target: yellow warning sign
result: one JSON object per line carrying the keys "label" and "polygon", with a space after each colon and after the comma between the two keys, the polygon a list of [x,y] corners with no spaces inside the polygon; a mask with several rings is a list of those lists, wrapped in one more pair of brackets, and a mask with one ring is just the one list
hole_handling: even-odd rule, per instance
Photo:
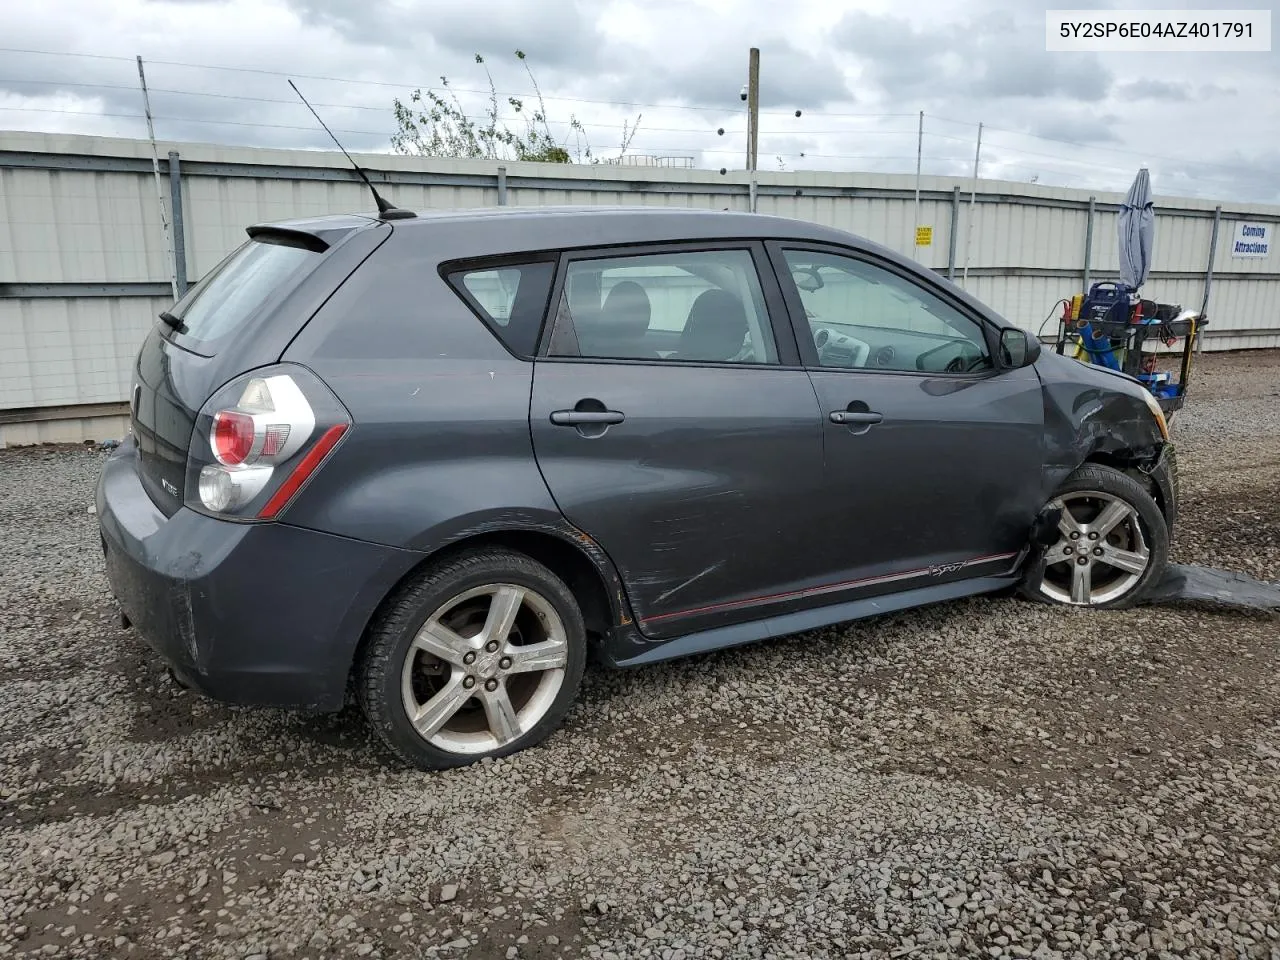
{"label": "yellow warning sign", "polygon": [[928,224],[927,226],[917,226],[915,234],[915,246],[932,246],[933,226]]}

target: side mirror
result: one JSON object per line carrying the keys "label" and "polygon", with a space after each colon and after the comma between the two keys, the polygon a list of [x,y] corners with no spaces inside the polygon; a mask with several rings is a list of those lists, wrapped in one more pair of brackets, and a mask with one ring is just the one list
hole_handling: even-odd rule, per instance
{"label": "side mirror", "polygon": [[1034,363],[1041,353],[1041,344],[1038,338],[1021,329],[1011,327],[1002,329],[1000,337],[1001,360],[1006,367],[1012,369],[1020,368]]}

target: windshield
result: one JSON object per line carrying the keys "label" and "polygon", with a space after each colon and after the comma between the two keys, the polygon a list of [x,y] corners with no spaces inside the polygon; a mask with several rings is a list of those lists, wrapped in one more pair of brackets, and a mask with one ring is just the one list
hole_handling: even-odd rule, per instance
{"label": "windshield", "polygon": [[218,340],[233,332],[274,293],[291,286],[301,274],[311,269],[322,255],[305,247],[281,238],[263,237],[247,242],[229,256],[175,305],[171,313],[182,321],[176,332],[204,344]]}

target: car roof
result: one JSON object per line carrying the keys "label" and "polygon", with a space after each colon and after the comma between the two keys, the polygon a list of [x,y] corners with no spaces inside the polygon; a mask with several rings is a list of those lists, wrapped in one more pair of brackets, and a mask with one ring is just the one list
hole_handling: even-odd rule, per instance
{"label": "car roof", "polygon": [[[396,230],[429,230],[447,223],[475,236],[489,233],[502,248],[591,245],[601,243],[647,243],[688,239],[749,238],[809,239],[880,250],[879,246],[847,232],[797,219],[727,210],[629,205],[551,205],[442,209],[419,212],[412,218],[392,220]],[[284,221],[259,226],[315,233],[330,226],[348,230],[359,225],[374,226],[376,215],[357,214]],[[576,239],[565,245],[566,235]]]}
{"label": "car roof", "polygon": [[652,221],[656,218],[678,218],[687,222],[718,223],[735,233],[742,233],[744,222],[762,226],[768,223],[813,226],[802,221],[725,209],[716,210],[707,208],[628,205],[528,205],[432,210],[415,214],[417,219],[424,222],[447,220],[471,220],[538,221],[550,218],[587,219],[594,220],[600,218],[639,225]]}
{"label": "car roof", "polygon": [[537,251],[563,251],[691,241],[771,239],[828,243],[869,254],[949,289],[950,293],[1003,326],[1006,322],[965,290],[949,282],[938,272],[895,251],[853,233],[804,220],[736,211],[674,206],[607,205],[548,205],[446,209],[421,212],[404,219],[379,220],[376,214],[351,214],[286,221],[252,227],[250,231],[264,228],[320,235],[322,231],[349,232],[362,227],[377,229],[392,227],[397,235],[422,248],[426,259],[434,258],[439,262],[505,256]]}

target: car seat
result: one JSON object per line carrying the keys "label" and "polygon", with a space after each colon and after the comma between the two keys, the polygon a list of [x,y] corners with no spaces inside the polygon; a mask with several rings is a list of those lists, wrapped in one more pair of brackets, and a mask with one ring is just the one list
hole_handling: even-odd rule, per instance
{"label": "car seat", "polygon": [[651,321],[651,306],[648,296],[642,286],[634,281],[625,280],[616,284],[610,289],[598,314],[587,324],[579,323],[578,335],[584,356],[635,358],[655,356],[651,351],[646,351],[644,340]]}
{"label": "car seat", "polygon": [[675,359],[701,361],[729,361],[740,353],[748,331],[748,324],[744,307],[740,299],[729,292],[719,289],[711,289],[700,294],[692,305],[675,354]]}

